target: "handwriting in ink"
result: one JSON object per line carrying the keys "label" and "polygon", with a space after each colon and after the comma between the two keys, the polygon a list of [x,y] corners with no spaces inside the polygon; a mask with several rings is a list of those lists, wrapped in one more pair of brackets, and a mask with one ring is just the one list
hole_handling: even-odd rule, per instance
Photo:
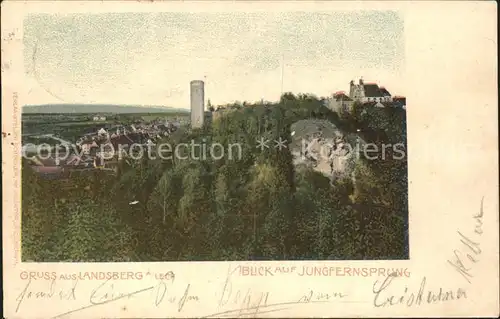
{"label": "handwriting in ink", "polygon": [[441,287],[437,290],[426,290],[426,285],[427,281],[426,277],[423,277],[418,291],[409,291],[409,288],[405,286],[404,290],[397,293],[391,292],[390,289],[393,279],[397,277],[395,274],[391,274],[378,286],[378,280],[374,283],[372,291],[374,295],[373,303],[375,307],[383,307],[399,305],[404,305],[408,307],[415,306],[419,306],[423,304],[433,304],[456,300],[467,298],[466,292],[463,288],[453,289],[445,289]]}
{"label": "handwriting in ink", "polygon": [[154,297],[155,306],[157,307],[165,301],[171,304],[177,303],[177,311],[180,312],[184,309],[185,305],[192,302],[199,302],[199,296],[190,293],[191,284],[187,285],[182,295],[182,296],[169,295],[169,296],[166,295],[167,291],[167,287],[164,282],[159,284],[156,290],[155,299]]}
{"label": "handwriting in ink", "polygon": [[160,279],[158,283],[158,284],[153,291],[154,295],[154,303],[156,307],[157,307],[161,304],[165,297],[165,295],[167,291],[167,283],[173,283],[175,280],[175,274],[170,271],[165,274],[166,275],[161,275]]}
{"label": "handwriting in ink", "polygon": [[56,279],[51,280],[50,285],[47,290],[40,290],[36,291],[31,289],[31,277],[22,291],[16,299],[17,303],[16,312],[18,312],[21,306],[22,302],[26,299],[51,299],[55,298],[66,301],[72,300],[76,300],[76,289],[78,281],[74,282],[72,287],[68,288],[56,288]]}
{"label": "handwriting in ink", "polygon": [[118,300],[142,293],[148,291],[152,290],[155,286],[151,286],[149,287],[131,292],[118,296],[113,299],[109,299],[96,304],[91,304],[75,309],[60,314],[56,316],[52,317],[52,319],[63,317],[68,315],[74,313],[87,309],[97,306],[97,305],[110,303]]}
{"label": "handwriting in ink", "polygon": [[339,299],[348,296],[344,294],[337,292],[316,292],[312,290],[309,291],[309,292],[305,294],[300,298],[298,302],[304,303],[308,303],[312,301],[327,301],[339,298]]}
{"label": "handwriting in ink", "polygon": [[129,298],[133,296],[126,292],[120,292],[115,288],[115,284],[113,280],[108,279],[101,284],[92,291],[89,300],[91,304],[96,305],[107,303],[111,301],[120,299],[125,298]]}
{"label": "handwriting in ink", "polygon": [[317,293],[310,291],[300,298],[291,301],[277,302],[270,302],[271,298],[271,293],[267,291],[257,291],[249,288],[245,289],[236,289],[232,281],[232,277],[233,273],[237,272],[238,268],[232,270],[230,266],[223,285],[218,305],[219,312],[204,316],[204,318],[219,317],[217,318],[228,317],[234,318],[243,317],[254,317],[260,314],[282,311],[294,306],[301,305],[305,303],[319,303],[331,301],[332,297],[341,298],[345,296],[344,294],[334,293]]}
{"label": "handwriting in ink", "polygon": [[476,215],[474,215],[474,219],[476,220],[475,231],[476,234],[481,235],[483,232],[482,227],[483,223],[482,219],[484,214],[484,196],[481,200],[480,208],[480,212]]}
{"label": "handwriting in ink", "polygon": [[[199,301],[199,300],[198,296],[192,295],[189,294],[190,286],[190,284],[188,284],[183,294],[178,303],[178,312],[181,312],[184,307],[185,304],[190,301]],[[175,298],[174,301],[175,303]]]}
{"label": "handwriting in ink", "polygon": [[[121,292],[116,289],[112,280],[108,279],[108,280],[100,284],[92,291],[89,300],[89,304],[66,312],[58,315],[52,318],[53,319],[61,317],[103,304],[108,304],[122,299],[129,298],[135,295],[143,293],[149,291],[155,291],[155,286],[151,286],[141,289],[130,292]],[[155,299],[155,303],[159,304],[164,296],[164,291],[156,288]],[[168,273],[172,275],[168,277],[172,279],[175,277],[171,272]]]}
{"label": "handwriting in ink", "polygon": [[173,272],[168,272],[163,278],[166,280],[161,280],[157,286],[153,291],[154,295],[154,303],[157,308],[165,301],[171,304],[177,303],[177,311],[181,312],[188,303],[195,302],[199,302],[199,297],[191,293],[191,284],[188,283],[181,296],[177,296],[169,289],[174,282],[175,276]]}
{"label": "handwriting in ink", "polygon": [[230,266],[223,285],[220,298],[218,304],[219,309],[222,310],[226,305],[231,306],[235,310],[223,311],[216,315],[226,315],[239,317],[247,315],[257,315],[262,307],[267,307],[270,294],[269,292],[261,291],[255,291],[251,289],[238,289],[233,291],[232,275],[239,270],[239,267],[232,270]]}
{"label": "handwriting in ink", "polygon": [[[453,249],[453,256],[452,260],[447,260],[448,264],[452,266],[469,284],[473,276],[471,272],[472,270],[472,265],[476,264],[479,260],[479,256],[482,252],[480,244],[476,239],[472,239],[461,232],[457,231],[461,242],[465,249],[465,251],[457,249]],[[481,198],[480,212],[472,217],[475,221],[474,230],[474,234],[478,237],[482,236],[483,231],[482,227],[483,223],[483,217],[484,213],[483,206],[484,198]]]}

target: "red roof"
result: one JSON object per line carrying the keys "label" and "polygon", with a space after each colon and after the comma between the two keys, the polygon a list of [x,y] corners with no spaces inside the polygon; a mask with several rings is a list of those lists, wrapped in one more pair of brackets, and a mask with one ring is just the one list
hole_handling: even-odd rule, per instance
{"label": "red roof", "polygon": [[334,95],[346,94],[345,93],[345,91],[337,91]]}

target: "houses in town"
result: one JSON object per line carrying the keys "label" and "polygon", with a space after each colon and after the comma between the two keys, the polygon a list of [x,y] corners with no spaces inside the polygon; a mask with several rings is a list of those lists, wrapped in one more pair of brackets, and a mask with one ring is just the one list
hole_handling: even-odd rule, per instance
{"label": "houses in town", "polygon": [[349,92],[348,96],[344,91],[335,92],[331,97],[329,97],[326,104],[329,108],[338,113],[348,111],[350,111],[355,102],[375,107],[399,107],[406,108],[406,98],[401,96],[392,96],[390,92],[386,88],[375,83],[365,83],[361,78],[357,84],[352,80],[349,84]]}
{"label": "houses in town", "polygon": [[34,156],[27,158],[28,163],[31,167],[31,169],[41,177],[47,179],[58,179],[69,178],[74,171],[90,170],[93,169],[93,160],[90,156],[86,155],[79,156],[75,154],[59,154],[58,160],[52,157],[45,158],[41,158]]}
{"label": "houses in town", "polygon": [[[79,139],[76,144],[81,148],[82,153],[94,156],[108,158],[112,155],[107,153],[112,152],[117,156],[119,151],[127,151],[132,144],[143,145],[154,144],[157,140],[169,135],[181,126],[177,123],[167,122],[165,123],[158,123],[146,125],[140,124],[133,124],[128,126],[122,125],[113,126],[108,129],[101,128],[94,134],[85,136]],[[106,154],[101,154],[98,152],[105,152]]]}
{"label": "houses in town", "polygon": [[107,117],[106,119],[106,116],[100,115],[94,115],[92,119],[94,120],[92,121],[106,121]]}
{"label": "houses in town", "polygon": [[68,150],[71,154],[58,153],[54,154],[45,154],[43,158],[33,156],[27,159],[29,164],[36,173],[45,178],[56,178],[54,179],[66,178],[73,173],[78,172],[90,171],[98,169],[103,170],[116,171],[119,160],[126,158],[129,154],[129,147],[135,144],[145,146],[154,144],[160,139],[169,135],[178,129],[182,125],[177,121],[159,120],[148,123],[143,123],[139,121],[131,125],[117,125],[105,128],[100,128],[96,131],[78,138],[75,144],[70,146]]}

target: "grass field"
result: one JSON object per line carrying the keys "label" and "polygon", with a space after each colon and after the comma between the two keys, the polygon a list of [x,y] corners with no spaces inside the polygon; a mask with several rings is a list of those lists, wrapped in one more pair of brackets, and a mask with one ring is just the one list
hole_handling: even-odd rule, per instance
{"label": "grass field", "polygon": [[162,119],[168,119],[179,118],[188,117],[189,115],[189,113],[172,113],[164,114],[166,113],[161,113],[155,114],[152,113],[148,114],[141,114],[140,117],[145,121],[151,121],[155,120],[159,118]]}
{"label": "grass field", "polygon": [[166,120],[172,120],[177,119],[182,122],[189,117],[190,114],[186,112],[177,112],[167,113],[163,112],[161,113],[138,113],[116,114],[107,114],[108,117],[106,121],[95,121],[89,120],[89,114],[24,114],[22,118],[22,134],[29,134],[37,135],[46,134],[53,134],[67,140],[74,142],[78,138],[85,134],[94,132],[103,127],[108,127],[116,123],[126,124],[130,124],[137,120],[149,122],[157,119]]}
{"label": "grass field", "polygon": [[56,123],[53,125],[62,126],[94,126],[99,125],[110,124],[116,122],[113,120],[110,120],[106,121],[92,121],[72,122],[66,122]]}

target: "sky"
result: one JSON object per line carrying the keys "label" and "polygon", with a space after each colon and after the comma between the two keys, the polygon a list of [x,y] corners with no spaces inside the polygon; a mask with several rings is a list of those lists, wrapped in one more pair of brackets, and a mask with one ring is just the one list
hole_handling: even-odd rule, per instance
{"label": "sky", "polygon": [[205,98],[215,105],[241,101],[278,100],[282,92],[311,93],[320,96],[327,96],[337,91],[348,91],[349,82],[363,77],[366,82],[376,82],[384,86],[394,95],[404,95],[404,20],[394,11],[350,11],[346,12],[256,12],[192,13],[184,12],[72,14],[38,14],[27,16],[24,22],[24,58],[27,89],[26,104],[77,103],[94,103],[140,105],[158,105],[185,108],[189,108],[189,81],[198,79],[205,81]]}

